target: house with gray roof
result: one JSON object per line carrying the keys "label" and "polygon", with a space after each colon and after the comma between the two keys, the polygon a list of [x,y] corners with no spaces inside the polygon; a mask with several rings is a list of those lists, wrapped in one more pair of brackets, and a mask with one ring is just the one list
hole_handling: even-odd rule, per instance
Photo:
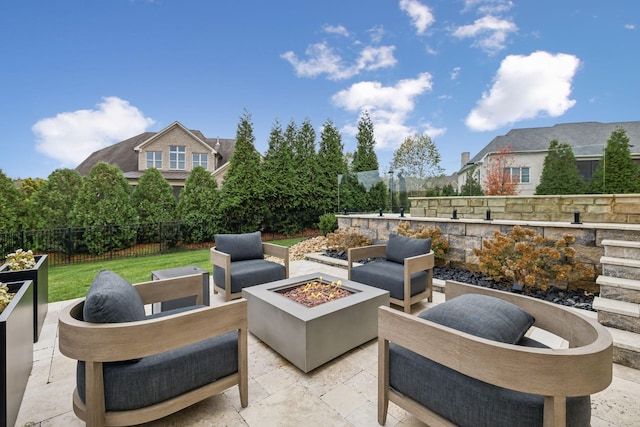
{"label": "house with gray roof", "polygon": [[513,160],[508,172],[512,179],[518,182],[518,195],[533,195],[540,181],[543,166],[550,142],[555,139],[560,143],[565,143],[571,145],[580,173],[586,181],[590,179],[600,160],[606,162],[604,155],[604,149],[613,131],[619,128],[624,129],[629,140],[632,157],[636,162],[640,162],[640,121],[607,123],[593,122],[565,123],[549,127],[514,129],[510,131],[505,135],[497,136],[477,154],[471,158],[468,152],[462,154],[461,168],[458,172],[458,189],[465,183],[467,171],[473,170],[476,178],[482,184],[487,171],[487,166],[491,157],[496,155],[502,150],[509,148]]}
{"label": "house with gray roof", "polygon": [[75,169],[82,175],[88,175],[95,164],[102,161],[116,166],[121,169],[125,177],[133,186],[137,185],[139,179],[146,170],[153,167],[159,170],[171,185],[177,198],[186,181],[193,167],[200,165],[210,171],[220,187],[235,148],[235,139],[206,138],[199,130],[189,130],[177,121],[158,132],[146,132],[94,152]]}

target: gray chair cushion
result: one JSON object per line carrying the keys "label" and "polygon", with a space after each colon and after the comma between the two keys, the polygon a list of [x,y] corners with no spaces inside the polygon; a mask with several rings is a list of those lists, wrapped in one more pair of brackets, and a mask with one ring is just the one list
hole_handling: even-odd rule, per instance
{"label": "gray chair cushion", "polygon": [[[391,298],[404,300],[404,265],[395,262],[387,261],[378,261],[351,268],[350,280],[361,283],[381,289],[389,291]],[[411,274],[411,296],[415,295],[426,290],[428,282],[428,273],[424,271]]]}
{"label": "gray chair cushion", "polygon": [[533,316],[512,303],[490,296],[475,294],[464,294],[428,309],[418,315],[422,318],[467,333],[484,338],[510,344],[516,344],[533,324],[535,320]]}
{"label": "gray chair cushion", "polygon": [[143,302],[139,294],[131,284],[119,275],[109,270],[101,270],[94,279],[88,291],[83,310],[83,319],[88,322],[97,323],[118,323],[144,320],[146,316]]}
{"label": "gray chair cushion", "polygon": [[[425,358],[394,343],[390,343],[389,357],[390,387],[426,407],[459,426],[485,426],[500,427],[523,426],[542,426],[544,400],[543,396],[519,392],[498,387],[472,378]],[[591,415],[590,396],[567,398],[567,426],[589,426]],[[540,348],[540,343],[531,345]]]}
{"label": "gray chair cushion", "polygon": [[261,231],[256,231],[258,232],[239,234],[216,234],[214,237],[217,250],[230,255],[232,262],[237,261],[253,259],[264,259],[264,254],[262,246]]}
{"label": "gray chair cushion", "polygon": [[[146,407],[180,395],[238,371],[237,355],[238,337],[237,331],[215,337],[163,353],[145,357],[135,364],[113,362],[103,364],[105,392],[105,405],[107,411],[120,411]],[[86,390],[85,363],[81,361],[77,363],[77,388],[80,397],[84,403]]]}
{"label": "gray chair cushion", "polygon": [[431,249],[432,238],[421,239],[413,238],[396,234],[390,234],[386,247],[386,260],[394,262],[404,264],[404,259],[428,253]]}
{"label": "gray chair cushion", "polygon": [[[280,264],[262,259],[247,260],[232,262],[231,267],[231,293],[240,292],[243,288],[274,281],[281,280],[286,278],[286,270],[284,266]],[[226,289],[225,276],[225,269],[215,265],[213,273],[214,283],[221,288]]]}

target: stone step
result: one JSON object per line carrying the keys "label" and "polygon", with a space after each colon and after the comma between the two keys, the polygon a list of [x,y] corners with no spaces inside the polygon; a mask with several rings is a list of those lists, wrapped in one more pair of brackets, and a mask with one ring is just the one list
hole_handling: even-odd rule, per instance
{"label": "stone step", "polygon": [[640,260],[615,257],[604,256],[599,259],[602,266],[602,274],[606,276],[640,280]]}
{"label": "stone step", "polygon": [[614,328],[607,327],[613,338],[613,362],[619,364],[636,369],[640,369],[640,334],[635,333]]}
{"label": "stone step", "polygon": [[596,297],[593,303],[593,307],[598,313],[598,321],[605,326],[636,333],[640,333],[640,304],[614,300],[600,297]]}
{"label": "stone step", "polygon": [[640,304],[640,280],[629,279],[599,275],[596,282],[600,287],[600,297],[608,299],[623,301],[633,303]]}
{"label": "stone step", "polygon": [[601,243],[604,248],[604,256],[609,257],[623,258],[632,259],[640,259],[640,242],[636,241],[632,241],[612,240],[604,239]]}

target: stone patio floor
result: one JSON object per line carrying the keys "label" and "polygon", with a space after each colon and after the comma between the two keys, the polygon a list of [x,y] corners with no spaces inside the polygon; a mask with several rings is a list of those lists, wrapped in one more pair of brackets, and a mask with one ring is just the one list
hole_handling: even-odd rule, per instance
{"label": "stone patio floor", "polygon": [[[249,339],[249,406],[241,409],[238,388],[234,387],[168,417],[144,425],[153,426],[247,426],[253,427],[322,426],[355,426],[362,427],[377,426],[377,341],[373,340],[306,374],[298,369],[250,334]],[[72,395],[75,385],[75,361],[60,354],[57,344],[57,320],[59,310],[73,301],[51,303],[39,343],[34,345],[34,364],[16,426],[77,426],[84,425],[74,414],[72,408]],[[605,390],[592,396],[592,426],[640,426],[640,371],[619,365],[613,365],[613,383]],[[320,272],[346,278],[347,270],[310,261],[291,261],[291,276]],[[391,402],[386,426],[424,426],[421,422]],[[444,301],[444,295],[435,291],[433,305]],[[212,305],[224,303],[220,294],[211,296]],[[414,314],[428,307],[427,302],[414,305]]]}

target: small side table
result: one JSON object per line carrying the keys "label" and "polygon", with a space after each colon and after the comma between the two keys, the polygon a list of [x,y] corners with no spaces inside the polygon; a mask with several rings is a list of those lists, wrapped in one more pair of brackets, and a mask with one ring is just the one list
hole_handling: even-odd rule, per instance
{"label": "small side table", "polygon": [[[151,271],[151,280],[159,280],[173,278],[200,273],[202,274],[203,286],[203,303],[206,305],[210,305],[210,297],[209,272],[201,268],[194,266],[188,266],[168,269]],[[152,304],[152,313],[156,313],[172,309],[177,308],[195,305],[196,301],[195,296],[191,296]]]}

